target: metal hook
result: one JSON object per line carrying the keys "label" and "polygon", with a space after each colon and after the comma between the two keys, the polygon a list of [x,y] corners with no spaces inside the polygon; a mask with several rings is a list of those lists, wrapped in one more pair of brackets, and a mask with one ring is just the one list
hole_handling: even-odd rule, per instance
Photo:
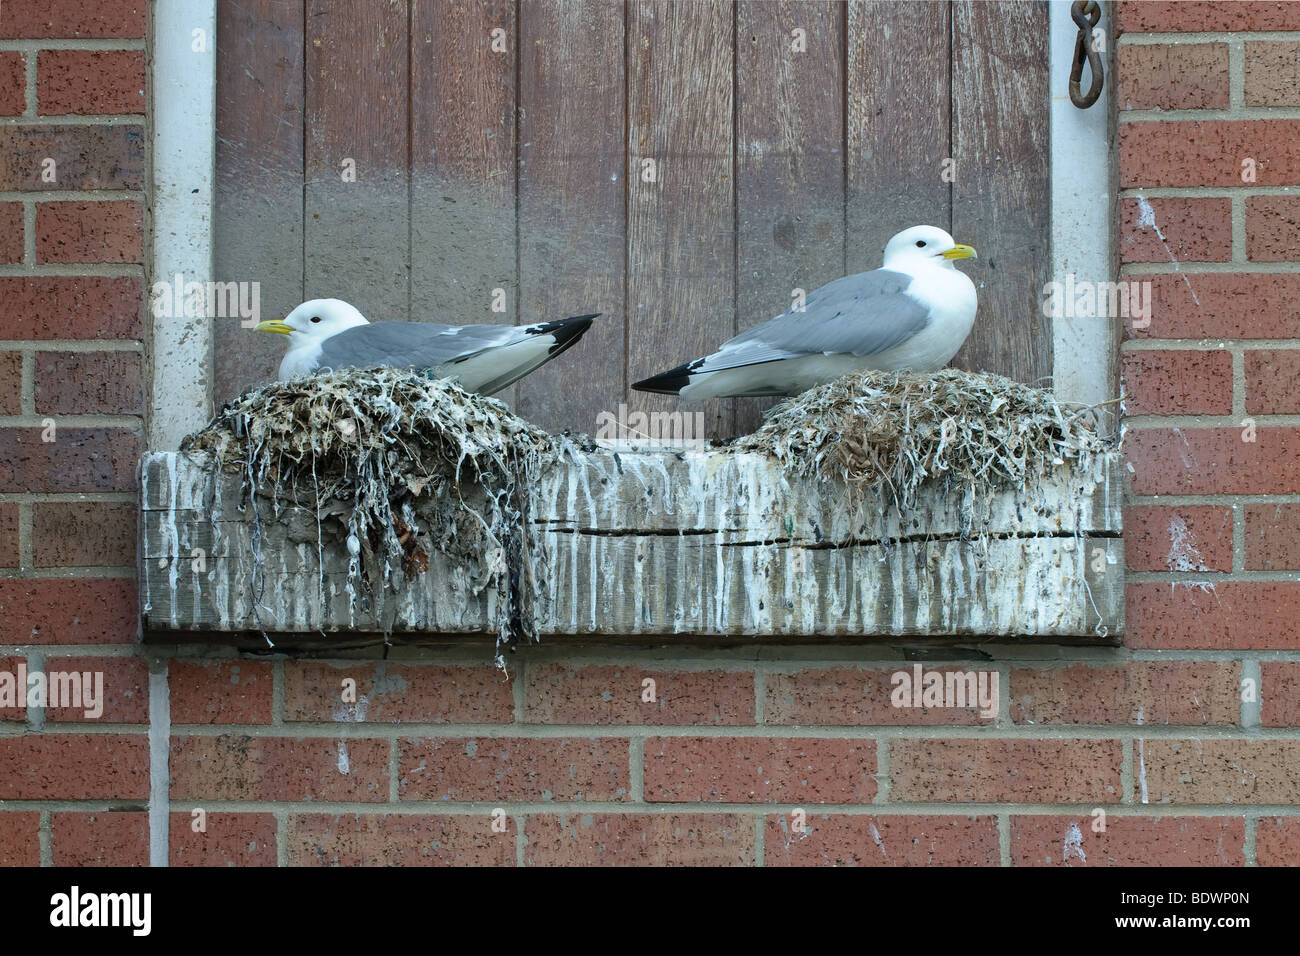
{"label": "metal hook", "polygon": [[[1103,67],[1101,57],[1094,48],[1092,31],[1100,21],[1101,11],[1099,4],[1093,0],[1075,0],[1069,13],[1079,29],[1069,83],[1069,91],[1072,104],[1081,109],[1087,109],[1098,100],[1103,86]],[[1089,66],[1091,74],[1091,85],[1086,94],[1081,92],[1080,85],[1085,61]]]}

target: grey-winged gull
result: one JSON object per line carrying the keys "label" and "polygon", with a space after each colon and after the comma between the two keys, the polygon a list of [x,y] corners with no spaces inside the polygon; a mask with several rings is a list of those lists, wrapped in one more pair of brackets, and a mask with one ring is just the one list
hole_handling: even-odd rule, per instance
{"label": "grey-winged gull", "polygon": [[846,374],[863,370],[895,370],[934,371],[946,365],[960,348],[972,328],[977,306],[976,289],[970,278],[953,267],[956,259],[977,257],[974,247],[958,244],[946,231],[933,226],[914,226],[895,235],[885,247],[882,269],[839,278],[806,295],[802,311],[789,310],[728,340],[714,353],[633,384],[637,390],[677,395],[689,400],[734,396],[793,395]]}
{"label": "grey-winged gull", "polygon": [[326,369],[379,367],[410,368],[439,377],[452,377],[465,390],[490,395],[508,386],[575,344],[599,314],[577,316],[526,326],[475,324],[457,326],[414,322],[383,322],[371,324],[353,305],[339,299],[313,299],[299,305],[285,319],[260,322],[255,330],[288,335],[288,349],[279,368],[279,380],[286,381]]}

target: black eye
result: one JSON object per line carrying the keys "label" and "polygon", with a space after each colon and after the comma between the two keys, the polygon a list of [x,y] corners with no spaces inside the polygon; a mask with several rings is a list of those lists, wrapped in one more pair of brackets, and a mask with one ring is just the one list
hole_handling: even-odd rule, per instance
{"label": "black eye", "polygon": [[319,323],[322,321],[320,316],[314,316],[310,318],[310,322],[315,323]]}
{"label": "black eye", "polygon": [[915,244],[918,248],[923,248],[926,246],[926,242],[922,240],[918,240]]}

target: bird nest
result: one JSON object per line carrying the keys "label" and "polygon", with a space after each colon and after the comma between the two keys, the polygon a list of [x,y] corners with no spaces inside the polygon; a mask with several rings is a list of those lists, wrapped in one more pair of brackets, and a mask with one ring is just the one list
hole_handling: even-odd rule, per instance
{"label": "bird nest", "polygon": [[934,482],[963,495],[963,502],[985,499],[996,486],[1029,489],[1050,473],[1067,464],[1082,473],[1099,477],[1118,455],[1116,442],[1105,435],[1103,406],[1062,406],[1049,390],[1035,388],[998,375],[944,369],[933,373],[859,372],[813,388],[772,408],[759,430],[734,442],[735,449],[769,454],[793,474],[846,484],[850,489],[887,488],[895,506],[904,512],[915,504],[921,486]]}
{"label": "bird nest", "polygon": [[[304,505],[315,511],[317,543],[344,542],[350,555],[347,583],[351,610],[373,608],[376,588],[398,589],[402,580],[428,569],[429,546],[453,558],[465,569],[475,595],[489,588],[497,593],[498,661],[503,643],[512,647],[520,636],[536,637],[532,611],[535,588],[529,533],[527,490],[550,453],[552,438],[511,413],[502,402],[464,391],[453,382],[390,369],[354,370],[265,385],[226,404],[211,424],[183,441],[181,450],[210,452],[224,469],[242,473],[243,506],[253,508],[255,552],[264,515],[278,519],[286,508]],[[253,581],[255,598],[263,582]]]}

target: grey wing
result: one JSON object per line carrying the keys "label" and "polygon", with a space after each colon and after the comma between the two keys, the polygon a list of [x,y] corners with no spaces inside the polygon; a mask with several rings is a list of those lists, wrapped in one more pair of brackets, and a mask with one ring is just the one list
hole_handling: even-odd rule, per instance
{"label": "grey wing", "polygon": [[930,320],[928,308],[905,292],[914,279],[905,274],[882,269],[836,279],[807,295],[804,312],[789,311],[737,335],[692,369],[700,373],[822,353],[861,356],[878,354],[903,343],[924,329]]}
{"label": "grey wing", "polygon": [[485,350],[521,341],[526,335],[524,327],[497,325],[450,326],[429,323],[384,322],[350,328],[323,341],[318,366],[338,369],[349,367],[435,368],[468,358]]}

